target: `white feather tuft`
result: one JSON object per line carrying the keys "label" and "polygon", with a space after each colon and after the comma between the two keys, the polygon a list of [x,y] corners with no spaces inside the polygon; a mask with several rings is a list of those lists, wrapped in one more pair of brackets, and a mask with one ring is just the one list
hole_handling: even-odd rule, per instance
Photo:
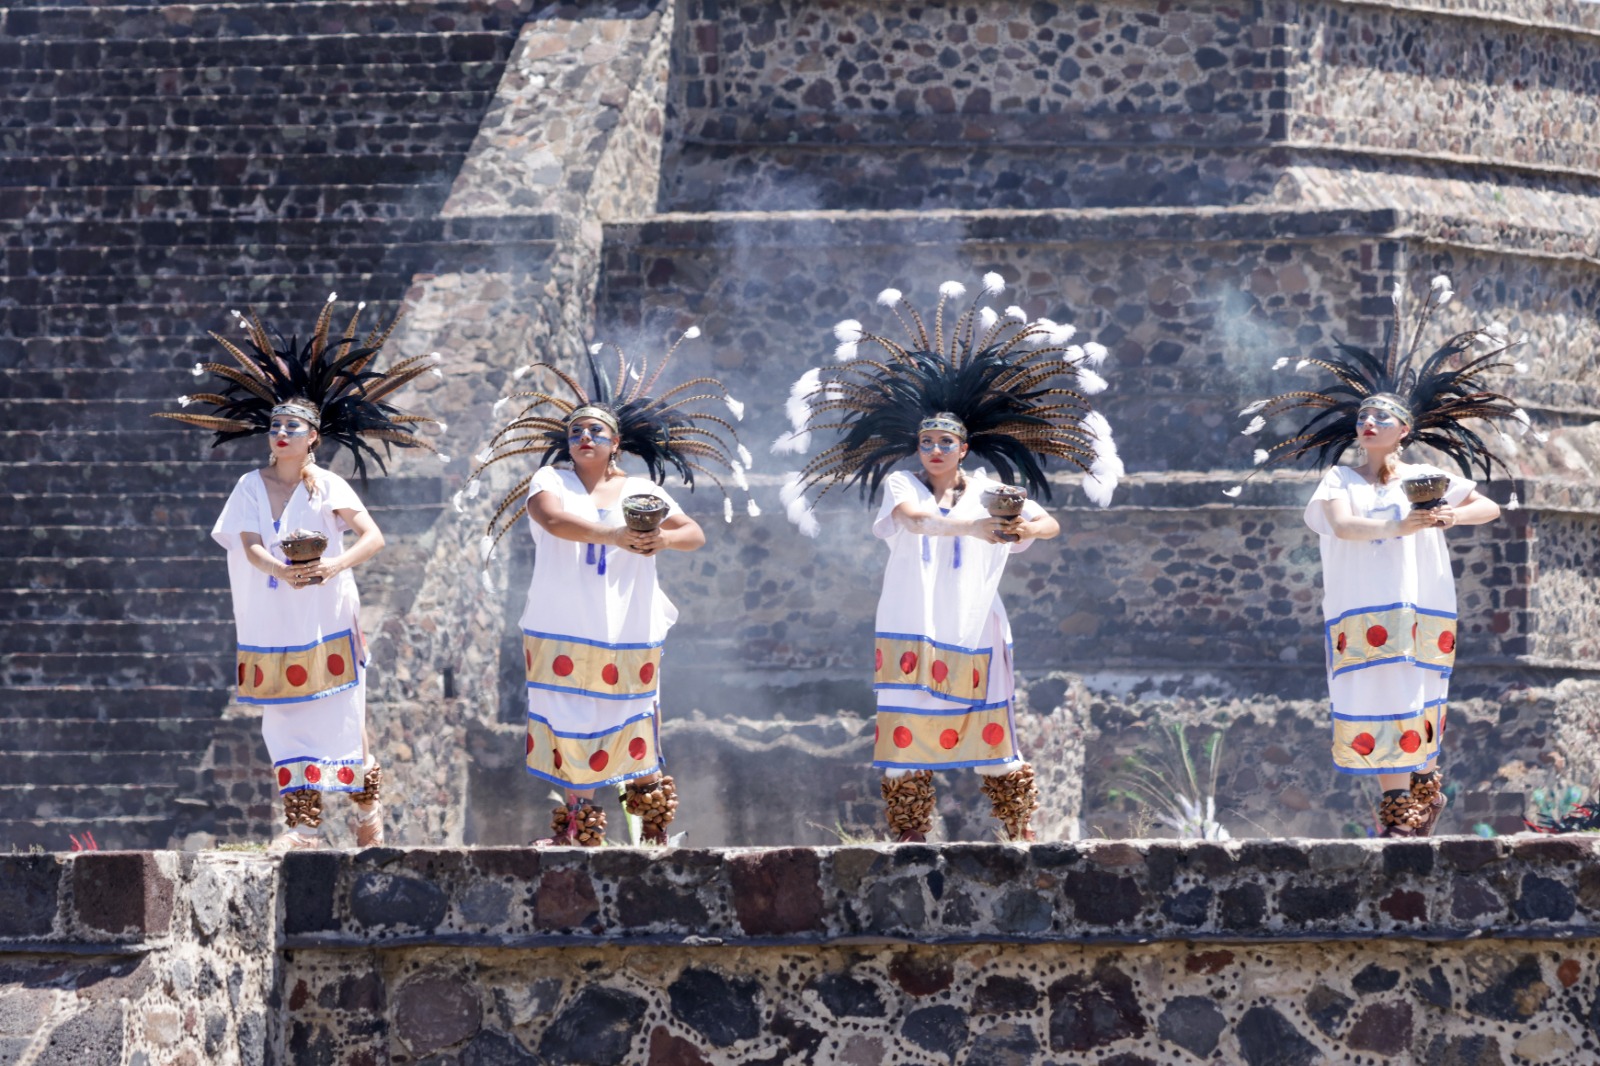
{"label": "white feather tuft", "polygon": [[1086,362],[1087,358],[1086,352],[1082,346],[1072,345],[1067,347],[1063,353],[1063,358],[1071,362],[1077,363],[1081,361]]}
{"label": "white feather tuft", "polygon": [[1103,377],[1094,371],[1081,366],[1077,371],[1078,383],[1082,391],[1089,395],[1095,395],[1106,390],[1108,383]]}
{"label": "white feather tuft", "polygon": [[514,381],[519,381],[533,368],[530,366],[522,366],[514,370],[512,375]]}
{"label": "white feather tuft", "polygon": [[1512,417],[1519,426],[1519,435],[1526,435],[1531,428],[1531,421],[1525,410],[1518,408],[1512,412]]}
{"label": "white feather tuft", "polygon": [[630,380],[637,381],[641,380],[641,376],[637,368],[630,365],[628,368],[628,376]]}
{"label": "white feather tuft", "polygon": [[993,308],[986,306],[980,309],[978,317],[979,327],[980,331],[986,333],[992,329],[999,321],[999,315]]}
{"label": "white feather tuft", "polygon": [[743,421],[745,410],[745,404],[731,396],[725,397],[725,403],[737,421]]}
{"label": "white feather tuft", "polygon": [[1533,429],[1530,434],[1538,443],[1543,444],[1548,443],[1549,438],[1547,434]]}
{"label": "white feather tuft", "polygon": [[1398,307],[1402,303],[1403,289],[1403,285],[1400,281],[1396,281],[1391,292],[1391,298],[1394,304]]}
{"label": "white feather tuft", "polygon": [[466,490],[466,494],[469,499],[475,499],[481,493],[482,483],[477,477],[469,479]]}
{"label": "white feather tuft", "polygon": [[799,528],[803,535],[810,537],[816,537],[820,531],[820,527],[809,504],[802,494],[786,505],[786,516],[788,520]]}
{"label": "white feather tuft", "polygon": [[1105,346],[1097,342],[1089,342],[1083,345],[1084,352],[1091,365],[1096,366],[1102,365],[1109,353]]}
{"label": "white feather tuft", "polygon": [[882,306],[887,307],[891,307],[899,303],[903,297],[903,293],[899,290],[893,287],[884,289],[877,295],[877,303]]}
{"label": "white feather tuft", "polygon": [[604,346],[603,342],[597,342],[589,345],[589,354],[598,356],[603,350]]}
{"label": "white feather tuft", "polygon": [[1430,285],[1431,289],[1435,291],[1441,291],[1450,290],[1452,286],[1450,278],[1446,275],[1441,274],[1436,276],[1431,280]]}
{"label": "white feather tuft", "polygon": [[1028,322],[1028,317],[1025,311],[1018,305],[1011,305],[1005,309],[1005,316],[1009,319],[1024,323]]}
{"label": "white feather tuft", "polygon": [[733,520],[734,510],[732,499],[725,496],[724,501],[723,513],[725,522],[731,524]]}
{"label": "white feather tuft", "polygon": [[1265,419],[1258,415],[1252,419],[1242,431],[1242,435],[1253,435],[1262,431],[1265,427]]}
{"label": "white feather tuft", "polygon": [[1267,462],[1270,457],[1270,453],[1264,449],[1256,449],[1253,453],[1253,464],[1258,466]]}
{"label": "white feather tuft", "polygon": [[432,375],[437,378],[442,379],[444,376],[442,370],[437,365],[429,368]]}
{"label": "white feather tuft", "polygon": [[1076,333],[1075,327],[1069,324],[1060,324],[1051,329],[1048,334],[1048,343],[1052,346],[1058,347],[1066,345]]}
{"label": "white feather tuft", "polygon": [[762,513],[754,498],[747,499],[746,510],[748,515],[753,518],[760,517]]}
{"label": "white feather tuft", "polygon": [[735,461],[731,466],[733,480],[738,487],[747,492],[749,491],[749,482],[744,467]]}
{"label": "white feather tuft", "polygon": [[502,397],[493,403],[492,412],[493,416],[498,417],[504,408],[510,401],[510,397]]}
{"label": "white feather tuft", "polygon": [[436,425],[438,430],[441,435],[448,433],[449,423],[441,420],[436,423]]}
{"label": "white feather tuft", "polygon": [[479,545],[479,551],[480,559],[486,563],[492,558],[495,545],[494,539],[488,535],[484,535],[480,540]]}
{"label": "white feather tuft", "polygon": [[441,452],[437,454],[441,464],[447,464],[451,461],[451,457],[447,454]]}
{"label": "white feather tuft", "polygon": [[842,343],[850,343],[859,342],[864,337],[864,331],[860,321],[848,319],[839,322],[833,328],[833,333],[836,340]]}
{"label": "white feather tuft", "polygon": [[810,417],[809,396],[819,389],[821,381],[820,369],[812,368],[804,373],[791,387],[785,408],[792,429],[797,433],[803,431]]}
{"label": "white feather tuft", "polygon": [[1267,399],[1263,399],[1252,403],[1239,412],[1239,417],[1247,417],[1255,414],[1264,409],[1271,401]]}
{"label": "white feather tuft", "polygon": [[691,326],[684,332],[683,336],[685,339],[692,340],[699,338],[701,335],[701,329],[697,326]]}
{"label": "white feather tuft", "polygon": [[1085,494],[1093,503],[1102,508],[1109,507],[1117,482],[1115,478],[1099,476],[1091,472],[1083,481],[1082,486]]}
{"label": "white feather tuft", "polygon": [[1455,295],[1455,291],[1447,289],[1436,294],[1436,302],[1438,306],[1443,306],[1451,301]]}
{"label": "white feather tuft", "polygon": [[358,311],[364,310],[367,305],[367,302],[363,300],[358,302]]}
{"label": "white feather tuft", "polygon": [[493,454],[491,449],[486,449],[474,455],[474,460],[480,464],[485,464],[489,462]]}
{"label": "white feather tuft", "polygon": [[779,495],[780,502],[786,507],[803,494],[803,484],[799,472],[790,472],[780,488]]}
{"label": "white feather tuft", "polygon": [[463,492],[459,490],[453,494],[451,501],[452,506],[456,513],[465,513],[465,508],[463,502]]}
{"label": "white feather tuft", "polygon": [[1288,365],[1289,361],[1288,357],[1280,357],[1272,364],[1271,369],[1275,371],[1282,370]]}
{"label": "white feather tuft", "polygon": [[857,358],[858,350],[858,343],[852,341],[838,344],[834,350],[834,359],[839,362],[848,362]]}
{"label": "white feather tuft", "polygon": [[191,372],[194,377],[200,377],[204,375],[205,371],[201,363],[197,362],[192,367]]}
{"label": "white feather tuft", "polygon": [[985,294],[993,296],[1003,292],[1005,288],[1005,279],[996,272],[990,272],[983,275],[982,283]]}
{"label": "white feather tuft", "polygon": [[1223,495],[1230,498],[1236,498],[1242,493],[1243,485],[1236,485],[1221,491]]}
{"label": "white feather tuft", "polygon": [[804,454],[809,450],[811,433],[795,431],[783,434],[774,441],[770,450],[775,454]]}
{"label": "white feather tuft", "polygon": [[1519,361],[1512,364],[1513,371],[1518,374],[1523,374],[1527,373],[1529,369],[1529,364]]}
{"label": "white feather tuft", "polygon": [[337,298],[337,293],[331,291],[328,295],[326,302],[331,303],[335,302]]}
{"label": "white feather tuft", "polygon": [[1521,505],[1517,495],[1514,491],[1510,495],[1505,509],[1512,511],[1519,510]]}
{"label": "white feather tuft", "polygon": [[1296,372],[1304,371],[1308,367],[1312,366],[1312,361],[1309,359],[1302,359],[1297,363],[1295,368]]}
{"label": "white feather tuft", "polygon": [[950,299],[958,299],[964,296],[967,292],[965,285],[957,281],[951,281],[943,282],[939,287],[940,296]]}
{"label": "white feather tuft", "polygon": [[753,468],[753,460],[751,454],[744,445],[741,443],[737,445],[737,453],[742,463],[748,468]]}
{"label": "white feather tuft", "polygon": [[183,395],[176,398],[180,406],[185,407],[189,406],[194,402],[191,396],[187,395]]}
{"label": "white feather tuft", "polygon": [[486,592],[493,593],[497,591],[492,577],[488,569],[486,568],[481,571],[481,583]]}

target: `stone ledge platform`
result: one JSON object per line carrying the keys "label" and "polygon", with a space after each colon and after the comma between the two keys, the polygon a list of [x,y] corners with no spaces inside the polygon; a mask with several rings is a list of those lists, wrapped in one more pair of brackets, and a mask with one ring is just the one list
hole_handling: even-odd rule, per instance
{"label": "stone ledge platform", "polygon": [[649,1063],[1117,1063],[1516,1062],[1595,1061],[1600,1033],[1600,838],[1519,836],[1394,842],[1275,840],[1205,843],[1107,841],[1021,846],[973,844],[764,849],[387,849],[293,854],[118,852],[0,856],[0,1062]]}

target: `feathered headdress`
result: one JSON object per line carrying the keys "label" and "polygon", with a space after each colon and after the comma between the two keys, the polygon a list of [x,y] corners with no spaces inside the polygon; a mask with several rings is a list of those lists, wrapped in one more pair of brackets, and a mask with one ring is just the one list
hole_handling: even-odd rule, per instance
{"label": "feathered headdress", "polygon": [[[819,531],[807,491],[821,485],[817,499],[836,486],[859,484],[866,499],[872,499],[895,464],[916,454],[922,424],[943,412],[956,416],[972,454],[993,465],[999,479],[1011,485],[1021,480],[1033,495],[1051,498],[1044,466],[1050,457],[1061,459],[1085,472],[1084,492],[1101,507],[1108,505],[1123,468],[1105,417],[1091,408],[1088,397],[1106,389],[1106,381],[1094,370],[1108,354],[1100,344],[1071,345],[1074,328],[1044,319],[1032,320],[1016,305],[1001,314],[980,302],[1004,291],[1000,274],[985,274],[981,296],[947,324],[947,303],[965,296],[966,286],[952,280],[940,286],[931,335],[919,313],[896,288],[880,292],[877,303],[893,310],[911,341],[906,346],[865,330],[858,321],[846,320],[835,327],[837,365],[808,370],[791,388],[787,410],[793,430],[774,443],[774,452],[806,453],[813,433],[836,431],[841,437],[788,478],[781,495],[790,519],[809,536]],[[872,342],[885,354],[882,360],[857,354],[861,342]]]}
{"label": "feathered headdress", "polygon": [[310,409],[298,404],[295,411],[316,425],[321,442],[335,449],[342,446],[352,452],[355,476],[367,481],[366,459],[370,457],[382,472],[389,447],[418,448],[438,453],[437,448],[413,428],[426,422],[445,428],[443,421],[408,413],[387,401],[393,393],[423,373],[439,374],[436,353],[402,359],[384,372],[371,366],[398,322],[399,315],[386,327],[377,326],[361,342],[355,337],[364,302],[360,303],[341,336],[329,338],[336,293],[330,293],[308,341],[301,347],[296,337],[274,339],[251,308],[246,315],[232,312],[245,330],[248,351],[215,332],[209,332],[238,365],[197,361],[192,370],[197,378],[209,373],[226,383],[220,393],[199,393],[178,397],[179,405],[211,404],[212,413],[158,412],[153,415],[215,432],[213,447],[232,440],[268,433],[274,410],[296,400],[309,401]]}
{"label": "feathered headdress", "polygon": [[[1402,283],[1396,282],[1392,293],[1393,313],[1383,356],[1336,339],[1337,355],[1328,359],[1308,358],[1299,360],[1296,370],[1314,366],[1331,373],[1333,381],[1321,390],[1295,390],[1249,404],[1239,415],[1251,419],[1242,433],[1252,436],[1265,428],[1267,419],[1299,408],[1317,411],[1292,437],[1253,454],[1257,469],[1289,464],[1310,455],[1318,468],[1333,464],[1356,440],[1359,412],[1363,406],[1381,406],[1402,417],[1412,430],[1406,440],[1428,445],[1454,460],[1468,477],[1476,463],[1488,480],[1494,465],[1505,466],[1480,435],[1463,423],[1470,419],[1515,423],[1520,434],[1531,431],[1529,417],[1512,399],[1490,388],[1484,379],[1493,372],[1526,370],[1525,366],[1500,358],[1514,345],[1499,322],[1457,334],[1419,362],[1416,358],[1425,327],[1435,311],[1455,297],[1448,276],[1435,276],[1415,322],[1409,346],[1402,346]],[[1243,486],[1232,486],[1224,495],[1238,496]],[[1274,370],[1288,366],[1288,357],[1277,360]]]}
{"label": "feathered headdress", "polygon": [[[505,460],[534,453],[541,456],[535,470],[553,462],[572,461],[568,443],[568,423],[576,416],[588,415],[613,424],[621,449],[642,458],[652,480],[660,483],[673,471],[692,492],[696,472],[710,478],[724,494],[724,518],[732,522],[733,504],[725,486],[707,463],[727,470],[738,487],[748,492],[749,453],[740,443],[733,423],[717,414],[696,408],[698,404],[720,400],[736,419],[742,419],[744,408],[717,379],[707,376],[691,379],[658,396],[651,395],[664,369],[683,341],[700,337],[699,327],[691,327],[672,345],[652,374],[647,361],[633,367],[620,347],[612,345],[618,357],[614,376],[608,378],[596,360],[606,346],[597,343],[588,350],[589,387],[585,388],[572,374],[543,361],[518,368],[512,377],[518,382],[533,370],[544,370],[570,391],[571,400],[543,390],[513,392],[493,405],[496,418],[508,404],[520,407],[475,458],[477,464],[465,489],[453,499],[457,511],[463,510],[462,499],[478,496],[484,471]],[[521,516],[519,506],[533,476],[530,472],[507,494],[490,520],[481,550],[485,561]],[[747,501],[747,512],[754,517],[760,513],[753,499]]]}

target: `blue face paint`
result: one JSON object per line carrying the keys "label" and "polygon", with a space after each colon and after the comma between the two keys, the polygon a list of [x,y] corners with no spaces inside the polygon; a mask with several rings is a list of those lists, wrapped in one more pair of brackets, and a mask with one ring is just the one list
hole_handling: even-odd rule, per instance
{"label": "blue face paint", "polygon": [[942,453],[947,454],[957,451],[961,445],[961,441],[953,436],[946,435],[941,437],[937,441],[930,437],[920,438],[918,444],[919,450],[924,453],[931,453],[936,449]]}
{"label": "blue face paint", "polygon": [[308,435],[311,431],[310,425],[303,420],[292,418],[282,419],[276,418],[271,421],[269,428],[269,435],[276,436],[298,437]]}
{"label": "blue face paint", "polygon": [[600,425],[571,426],[568,436],[569,444],[577,444],[585,437],[589,438],[597,445],[608,444],[611,439],[604,426]]}

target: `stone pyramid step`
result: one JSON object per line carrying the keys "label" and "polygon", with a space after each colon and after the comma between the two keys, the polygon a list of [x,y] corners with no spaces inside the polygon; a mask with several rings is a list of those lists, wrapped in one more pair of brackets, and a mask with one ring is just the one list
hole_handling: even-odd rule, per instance
{"label": "stone pyramid step", "polygon": [[260,123],[262,115],[272,115],[280,124],[320,127],[352,127],[367,131],[396,124],[478,122],[493,97],[487,90],[443,91],[422,89],[390,92],[301,94],[283,97],[272,93],[224,95],[188,95],[176,98],[164,94],[24,100],[0,115],[0,128],[37,130],[47,128],[98,129],[138,127],[219,127]]}
{"label": "stone pyramid step", "polygon": [[182,554],[188,554],[193,546],[204,544],[209,538],[209,525],[183,526],[146,524],[131,527],[64,525],[0,526],[0,558],[20,557],[70,559],[93,557],[111,550],[124,553],[131,560],[159,559],[173,553],[175,548]]}
{"label": "stone pyramid step", "polygon": [[[30,463],[104,462],[108,456],[118,456],[136,461],[165,462],[194,461],[203,458],[209,449],[207,441],[196,435],[172,431],[172,426],[158,425],[150,431],[126,431],[110,433],[83,431],[64,433],[49,431],[18,431],[0,432],[0,456],[9,462]],[[46,521],[29,506],[29,517],[38,522]],[[152,401],[152,410],[161,409],[159,401]],[[72,520],[70,516],[53,519],[58,522]],[[97,511],[96,518],[104,518],[103,514]]]}
{"label": "stone pyramid step", "polygon": [[272,246],[328,248],[350,246],[500,241],[509,240],[531,241],[555,239],[560,234],[557,220],[550,216],[459,218],[404,218],[378,222],[337,217],[173,220],[141,217],[0,222],[0,249],[55,253],[63,259],[37,273],[93,273],[94,269],[81,265],[75,257],[132,250],[151,257],[138,261],[157,263],[155,248],[170,254],[181,250]]}
{"label": "stone pyramid step", "polygon": [[35,652],[9,654],[0,665],[0,687],[39,687],[70,684],[105,686],[146,687],[154,685],[184,687],[211,687],[220,691],[232,683],[233,663],[231,655],[226,661],[215,653],[194,653],[155,654],[122,651],[113,653]]}
{"label": "stone pyramid step", "polygon": [[323,167],[340,167],[351,158],[431,153],[470,145],[479,125],[474,118],[440,123],[421,122],[389,123],[379,135],[358,126],[311,126],[292,124],[202,126],[198,125],[122,126],[100,128],[38,127],[21,130],[0,130],[0,152],[5,157],[83,157],[99,148],[109,154],[121,156],[188,156],[208,154],[224,157],[257,154],[276,156],[324,156]]}
{"label": "stone pyramid step", "polygon": [[321,184],[283,185],[274,181],[252,184],[235,182],[225,186],[182,186],[151,184],[54,187],[0,185],[0,219],[53,220],[117,220],[134,217],[174,220],[243,220],[336,218],[352,221],[377,221],[433,217],[445,199],[449,183],[406,184],[380,180],[364,184]]}
{"label": "stone pyramid step", "polygon": [[[219,455],[202,460],[166,463],[72,463],[0,464],[0,475],[11,494],[24,497],[51,494],[88,496],[95,493],[144,492],[181,489],[225,496],[253,463]],[[443,476],[437,473],[441,465],[436,458],[429,456],[419,459],[433,470],[398,470],[393,477],[371,477],[363,492],[363,502],[372,507],[434,505],[444,501]],[[335,469],[348,470],[342,458],[335,461]]]}
{"label": "stone pyramid step", "polygon": [[371,64],[427,64],[505,61],[515,38],[511,34],[497,31],[399,32],[363,34],[247,35],[220,37],[175,37],[125,36],[93,38],[65,36],[0,38],[0,69],[49,71],[92,70],[104,73],[151,68],[205,67],[227,69],[250,57],[270,54],[287,66]]}
{"label": "stone pyramid step", "polygon": [[90,622],[111,619],[129,623],[156,623],[178,618],[187,623],[233,624],[229,597],[195,593],[192,589],[108,590],[53,590],[0,589],[0,623]]}
{"label": "stone pyramid step", "polygon": [[232,622],[174,620],[152,622],[102,621],[88,622],[13,622],[7,627],[8,650],[21,653],[44,653],[64,649],[87,655],[120,652],[159,655],[225,655],[232,652],[237,642]]}
{"label": "stone pyramid step", "polygon": [[75,322],[85,335],[109,337],[202,334],[204,324],[214,323],[230,309],[254,305],[264,322],[273,328],[298,322],[312,323],[330,291],[361,292],[379,305],[391,305],[403,292],[410,277],[390,275],[323,275],[298,277],[282,276],[269,282],[243,277],[218,277],[209,298],[187,302],[128,302],[117,304],[64,304],[51,307],[0,307],[0,335],[21,338],[69,332]]}
{"label": "stone pyramid step", "polygon": [[364,93],[396,91],[421,87],[444,91],[493,91],[499,80],[503,64],[496,61],[454,63],[345,63],[272,66],[237,65],[197,68],[174,67],[115,70],[0,70],[0,102],[103,96],[256,94],[274,90],[287,95],[339,92]]}
{"label": "stone pyramid step", "polygon": [[8,154],[0,173],[0,186],[38,186],[49,188],[154,185],[322,185],[334,170],[342,182],[357,184],[365,182],[449,183],[461,166],[467,144],[426,151],[385,154],[344,154],[333,165],[324,153],[278,153],[217,155],[182,153],[158,156],[118,154],[67,156]]}
{"label": "stone pyramid step", "polygon": [[[83,813],[43,818],[0,818],[0,839],[19,850],[38,848],[48,851],[69,851],[73,834],[83,841],[85,829],[92,834],[100,850],[159,849],[182,845],[182,839],[178,835],[181,817],[170,812],[136,816],[107,816],[87,796],[72,808]],[[27,796],[33,786],[9,786],[12,794]],[[0,790],[0,810],[12,810],[6,805],[11,794]],[[107,791],[113,794],[127,790],[118,786]]]}
{"label": "stone pyramid step", "polygon": [[[252,466],[241,452],[230,452],[201,460],[207,467],[204,477],[192,479],[195,487],[189,492],[124,492],[103,498],[97,503],[94,518],[112,528],[152,524],[175,527],[191,526],[209,529],[238,477]],[[424,512],[444,506],[446,479],[398,471],[395,477],[373,476],[365,486],[354,481],[365,505],[384,522],[403,512]],[[8,502],[37,525],[72,525],[84,521],[83,493],[75,492],[8,497]],[[336,469],[345,469],[342,460],[336,460]]]}
{"label": "stone pyramid step", "polygon": [[135,687],[113,687],[64,682],[58,685],[10,686],[0,690],[0,719],[23,719],[34,720],[67,716],[94,719],[104,722],[132,719],[172,718],[181,720],[219,718],[231,697],[230,689],[214,685],[196,686],[147,685]]}
{"label": "stone pyramid step", "polygon": [[202,719],[173,718],[123,719],[107,722],[96,718],[53,717],[44,719],[0,718],[0,753],[27,751],[42,752],[89,752],[158,751],[190,753],[204,751],[214,734],[216,721],[214,717]]}
{"label": "stone pyramid step", "polygon": [[34,781],[68,781],[87,786],[141,785],[147,782],[170,780],[178,770],[190,766],[194,760],[192,751],[157,750],[85,751],[70,752],[15,750],[5,753],[11,757],[0,758],[0,785],[22,785]]}
{"label": "stone pyramid step", "polygon": [[178,7],[156,0],[139,3],[107,4],[44,0],[5,10],[0,28],[8,37],[49,39],[63,37],[149,39],[176,38],[231,38],[264,35],[304,36],[345,33],[358,38],[373,34],[514,31],[532,5],[530,0],[491,3],[486,0],[432,0],[424,6],[383,0],[317,0],[313,2],[228,3],[191,2]]}
{"label": "stone pyramid step", "polygon": [[227,577],[225,559],[216,549],[214,542],[208,544],[195,540],[189,549],[190,554],[143,561],[134,566],[123,556],[67,559],[20,557],[9,560],[8,571],[0,581],[0,587],[11,589],[114,590],[193,588],[197,593],[213,591],[227,596]]}
{"label": "stone pyramid step", "polygon": [[[154,779],[140,782],[138,789],[102,783],[84,784],[16,783],[0,784],[0,810],[13,818],[60,819],[82,819],[71,831],[81,832],[83,828],[96,829],[101,820],[167,818],[173,817],[175,802],[181,794],[179,786],[171,783],[173,775],[170,769]],[[115,840],[99,840],[102,832],[96,831],[97,841],[106,849],[116,846]],[[63,831],[57,846],[64,850],[68,845]]]}

